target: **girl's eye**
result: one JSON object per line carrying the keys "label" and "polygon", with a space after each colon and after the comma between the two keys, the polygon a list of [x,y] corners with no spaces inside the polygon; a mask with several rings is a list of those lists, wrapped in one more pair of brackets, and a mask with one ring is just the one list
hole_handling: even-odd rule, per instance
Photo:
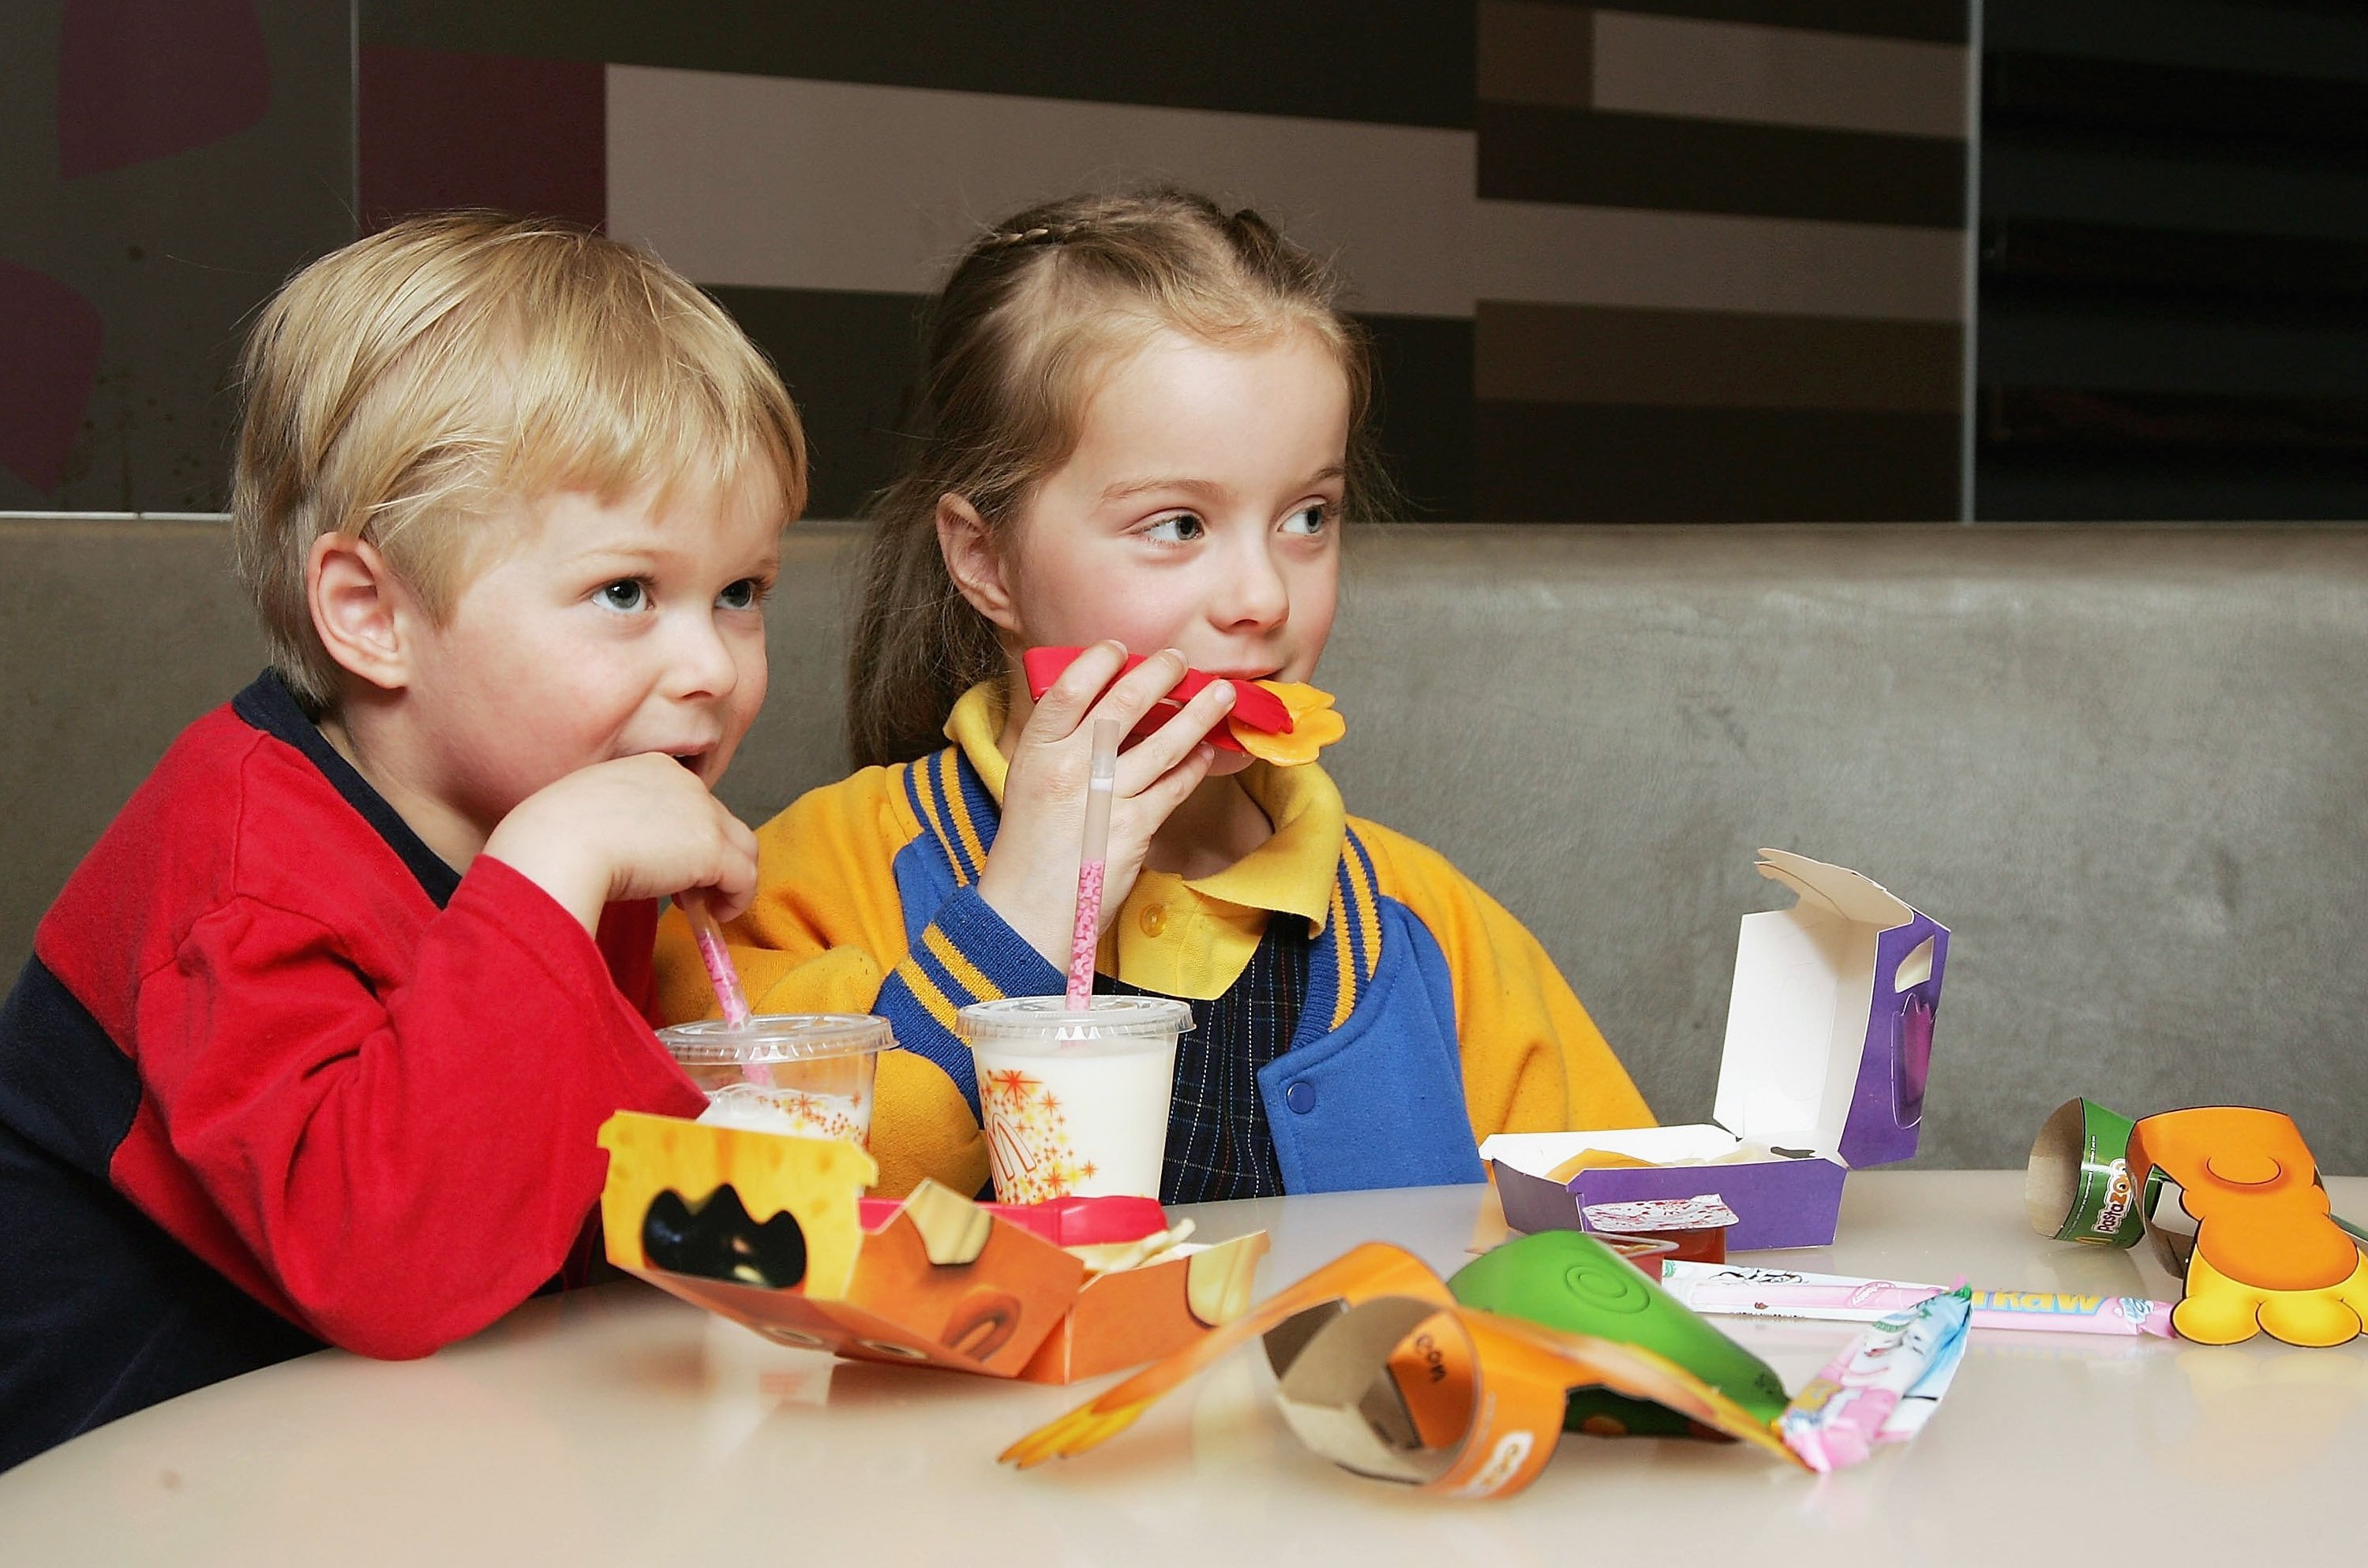
{"label": "girl's eye", "polygon": [[765,588],[756,578],[743,578],[730,585],[720,593],[716,602],[720,608],[732,610],[743,610],[756,608],[765,597]]}
{"label": "girl's eye", "polygon": [[1200,539],[1205,532],[1205,525],[1198,516],[1188,512],[1177,514],[1158,520],[1144,531],[1145,537],[1160,542],[1172,543],[1189,542]]}
{"label": "girl's eye", "polygon": [[1321,502],[1303,507],[1286,518],[1283,527],[1284,532],[1310,536],[1321,535],[1328,526],[1328,506]]}
{"label": "girl's eye", "polygon": [[620,579],[604,585],[598,592],[597,598],[605,608],[624,612],[637,611],[646,608],[648,600],[646,585],[641,579]]}

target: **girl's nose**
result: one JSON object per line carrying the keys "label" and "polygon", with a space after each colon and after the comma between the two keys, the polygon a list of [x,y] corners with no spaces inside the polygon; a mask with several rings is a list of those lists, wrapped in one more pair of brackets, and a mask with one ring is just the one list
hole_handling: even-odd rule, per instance
{"label": "girl's nose", "polygon": [[1225,577],[1217,602],[1219,622],[1227,627],[1269,629],[1281,624],[1290,617],[1289,586],[1263,538],[1247,541],[1224,564]]}

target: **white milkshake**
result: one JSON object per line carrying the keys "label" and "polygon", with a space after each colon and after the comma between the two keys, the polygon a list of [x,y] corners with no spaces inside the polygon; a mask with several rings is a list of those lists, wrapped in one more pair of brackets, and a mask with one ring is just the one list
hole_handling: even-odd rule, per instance
{"label": "white milkshake", "polygon": [[881,1017],[850,1015],[762,1015],[736,1028],[718,1019],[687,1024],[657,1031],[672,1055],[710,1099],[700,1121],[801,1136],[843,1140],[867,1146],[878,1053],[896,1048],[890,1025]]}
{"label": "white milkshake", "polygon": [[1190,1007],[1164,998],[1095,996],[1085,1008],[1073,1009],[1058,995],[1004,999],[968,1006],[958,1014],[957,1029],[973,1052],[996,1198],[1006,1203],[1030,1203],[1064,1196],[1127,1196],[1158,1198],[1178,1040],[1192,1023]]}

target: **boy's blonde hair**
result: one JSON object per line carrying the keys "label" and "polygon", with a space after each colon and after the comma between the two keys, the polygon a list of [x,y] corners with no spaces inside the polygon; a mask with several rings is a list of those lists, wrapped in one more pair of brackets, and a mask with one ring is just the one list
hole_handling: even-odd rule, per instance
{"label": "boy's blonde hair", "polygon": [[470,579],[510,537],[482,526],[492,512],[563,490],[589,491],[609,503],[653,483],[661,498],[768,477],[788,522],[803,509],[807,456],[799,417],[773,367],[715,301],[643,251],[568,224],[475,210],[410,218],[306,266],[268,304],[246,344],[233,501],[237,567],[268,635],[275,665],[300,698],[317,708],[336,699],[339,673],[313,628],[306,596],[305,565],[313,540],[329,532],[368,539],[440,622]]}
{"label": "boy's blonde hair", "polygon": [[1372,382],[1368,335],[1341,307],[1338,274],[1247,210],[1230,212],[1191,192],[1167,187],[1055,200],[1019,213],[973,243],[930,308],[910,468],[873,501],[848,664],[848,730],[859,766],[906,761],[936,748],[953,703],[974,683],[1004,675],[1008,664],[996,629],[956,590],[943,561],[934,522],[940,496],[962,496],[1000,538],[1039,484],[1076,450],[1086,406],[1105,369],[1165,328],[1226,347],[1260,347],[1299,331],[1313,335],[1339,362],[1351,403],[1342,520],[1369,517],[1386,507],[1388,489],[1366,430]]}

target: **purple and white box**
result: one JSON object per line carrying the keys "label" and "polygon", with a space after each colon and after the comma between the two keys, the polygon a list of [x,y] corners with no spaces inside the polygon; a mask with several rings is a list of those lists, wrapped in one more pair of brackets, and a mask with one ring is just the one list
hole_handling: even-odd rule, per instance
{"label": "purple and white box", "polygon": [[[1726,1239],[1732,1251],[1824,1245],[1833,1241],[1846,1171],[1910,1158],[1918,1149],[1932,1036],[1949,940],[1948,930],[1858,872],[1782,851],[1762,849],[1758,869],[1798,894],[1793,908],[1747,915],[1742,921],[1713,1122],[1659,1128],[1499,1134],[1484,1141],[1479,1153],[1492,1164],[1507,1222],[1515,1230],[1590,1229],[1583,1211],[1593,1205],[1717,1196],[1738,1216]],[[1654,1162],[1703,1163],[1584,1169],[1558,1181],[1549,1173],[1590,1148]]]}

